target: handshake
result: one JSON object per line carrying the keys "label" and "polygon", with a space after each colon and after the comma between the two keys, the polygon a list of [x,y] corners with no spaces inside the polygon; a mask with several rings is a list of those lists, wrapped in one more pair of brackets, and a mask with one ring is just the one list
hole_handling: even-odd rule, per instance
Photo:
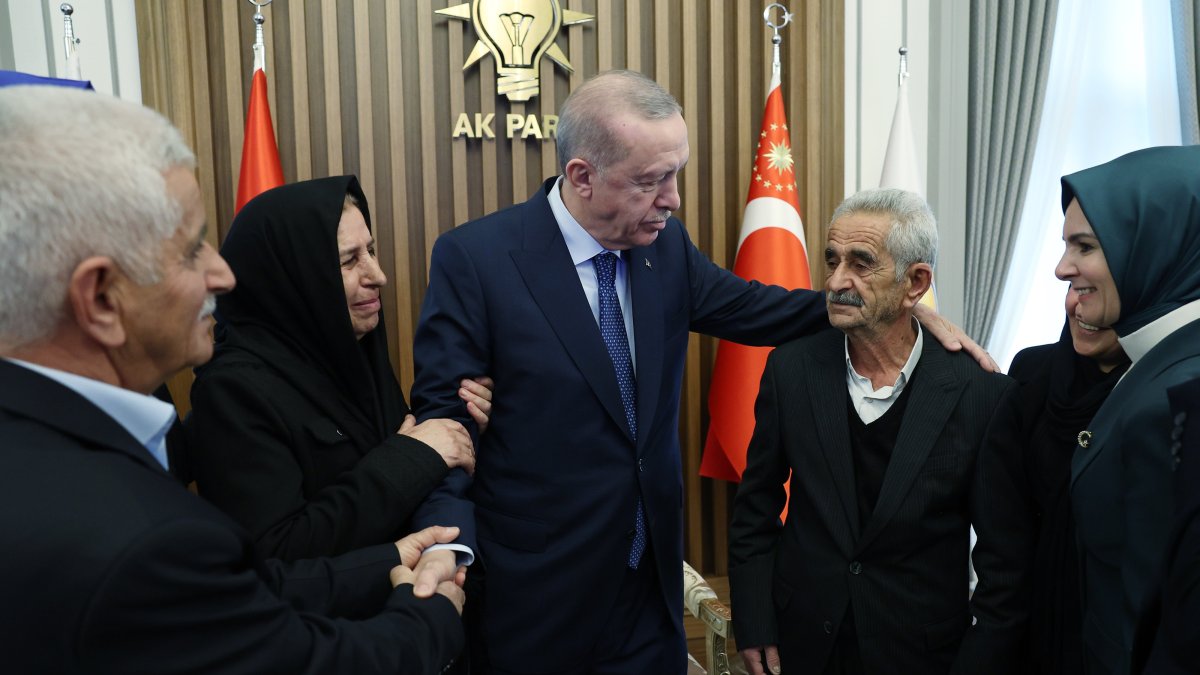
{"label": "handshake", "polygon": [[460,534],[457,527],[432,526],[411,534],[395,542],[402,563],[391,569],[389,577],[393,587],[408,583],[414,586],[414,597],[423,598],[432,597],[435,593],[444,596],[453,603],[458,613],[462,614],[465,594],[462,589],[466,576],[466,567],[456,565],[456,551],[447,549],[425,552],[430,546],[452,542]]}

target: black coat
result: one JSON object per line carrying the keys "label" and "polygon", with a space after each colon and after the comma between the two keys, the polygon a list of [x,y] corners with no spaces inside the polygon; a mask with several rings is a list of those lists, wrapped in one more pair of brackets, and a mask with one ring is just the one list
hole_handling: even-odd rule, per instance
{"label": "black coat", "polygon": [[348,312],[337,237],[347,195],[353,195],[369,228],[371,212],[354,176],[340,176],[290,184],[260,194],[240,210],[220,251],[239,280],[235,289],[217,298],[217,342],[213,359],[198,370],[192,393],[193,412],[187,423],[189,464],[200,493],[250,529],[261,555],[286,559],[339,554],[359,547],[392,541],[407,533],[413,512],[448,470],[435,450],[414,439],[396,436],[408,408],[389,361],[386,329],[381,315],[375,329],[356,337]]}
{"label": "black coat", "polygon": [[1079,432],[1088,428],[1093,417],[1126,368],[1128,361],[1104,374],[1093,360],[1076,354],[1069,331],[1065,330],[1059,342],[1022,349],[1014,358],[1008,374],[1018,381],[995,415],[987,443],[1002,462],[997,478],[1009,482],[1011,488],[997,493],[1006,499],[992,505],[1011,515],[1014,526],[1006,539],[1014,546],[1027,547],[1031,552],[1027,571],[1030,615],[1024,672],[1051,675],[1070,675],[1083,673],[1079,560],[1069,492],[1071,464]]}
{"label": "black coat", "polygon": [[377,446],[362,450],[349,428],[343,430],[323,407],[301,393],[270,366],[252,354],[226,352],[203,369],[191,391],[193,410],[185,424],[190,465],[199,492],[250,531],[260,555],[288,560],[334,554],[398,539],[410,531],[409,518],[426,496],[447,473],[447,465],[431,447],[407,436],[390,434]]}
{"label": "black coat", "polygon": [[0,578],[0,646],[8,673],[243,673],[437,673],[463,646],[459,617],[447,599],[415,600],[408,585],[391,590],[387,571],[400,562],[394,545],[379,546],[344,557],[286,565],[260,562],[246,533],[211,505],[184,490],[123,427],[74,391],[23,367],[0,360]]}
{"label": "black coat", "polygon": [[[748,450],[747,467],[735,501],[730,532],[730,581],[736,639],[740,646],[779,645],[784,673],[820,673],[825,667],[847,609],[852,606],[863,664],[868,673],[946,673],[957,663],[968,673],[1000,668],[1010,651],[1021,616],[1012,614],[1013,567],[992,526],[995,514],[987,511],[979,452],[986,426],[1010,379],[981,370],[965,353],[950,354],[926,333],[901,426],[872,516],[860,527],[849,427],[843,333],[832,330],[779,347],[769,356],[756,406],[756,428]],[[969,526],[974,522],[981,541],[974,561],[980,578],[973,604],[968,601]],[[777,525],[789,470],[791,500],[786,525]]]}

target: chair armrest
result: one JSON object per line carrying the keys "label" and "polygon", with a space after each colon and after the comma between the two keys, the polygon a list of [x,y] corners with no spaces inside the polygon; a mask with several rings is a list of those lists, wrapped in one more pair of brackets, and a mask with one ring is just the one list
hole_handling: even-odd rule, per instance
{"label": "chair armrest", "polygon": [[687,562],[683,562],[684,590],[684,602],[689,612],[704,624],[707,661],[709,672],[715,675],[731,675],[731,666],[728,653],[728,641],[732,634],[732,619],[730,609],[722,603],[703,577],[692,568]]}

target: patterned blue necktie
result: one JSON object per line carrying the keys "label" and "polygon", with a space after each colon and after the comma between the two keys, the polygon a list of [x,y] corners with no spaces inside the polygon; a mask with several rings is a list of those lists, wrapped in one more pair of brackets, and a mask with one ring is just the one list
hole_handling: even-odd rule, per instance
{"label": "patterned blue necktie", "polygon": [[[605,252],[595,256],[592,260],[597,275],[599,303],[599,325],[602,337],[615,369],[626,419],[633,439],[637,439],[636,387],[629,345],[622,312],[615,289],[616,255]],[[643,505],[640,496],[637,503],[635,534],[628,560],[629,567],[637,569],[646,548],[646,529]]]}

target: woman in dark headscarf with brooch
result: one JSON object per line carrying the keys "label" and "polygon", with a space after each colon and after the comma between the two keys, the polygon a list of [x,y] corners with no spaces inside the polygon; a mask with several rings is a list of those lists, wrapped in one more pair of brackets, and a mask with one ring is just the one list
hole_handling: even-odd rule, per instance
{"label": "woman in dark headscarf with brooch", "polygon": [[1148,148],[1062,178],[1065,251],[1055,271],[1079,297],[1077,320],[1096,328],[1113,327],[1132,363],[1086,429],[1080,433],[1071,468],[1070,489],[1081,562],[1083,659],[1088,673],[1126,673],[1130,669],[1134,630],[1138,614],[1146,607],[1162,568],[1173,509],[1171,425],[1167,388],[1200,375],[1200,146]]}
{"label": "woman in dark headscarf with brooch", "polygon": [[[381,289],[387,281],[375,257],[368,204],[356,178],[345,176],[299,182],[267,191],[246,204],[236,217],[220,251],[238,278],[235,290],[217,298],[217,341],[213,359],[199,370],[191,392],[192,412],[186,424],[189,463],[200,493],[249,529],[262,556],[288,560],[330,555],[398,539],[409,531],[409,520],[424,499],[451,469],[474,470],[471,438],[459,422],[437,418],[415,425],[389,361],[387,338],[381,315]],[[464,380],[460,391],[476,421],[486,422],[491,392],[479,382]]]}

